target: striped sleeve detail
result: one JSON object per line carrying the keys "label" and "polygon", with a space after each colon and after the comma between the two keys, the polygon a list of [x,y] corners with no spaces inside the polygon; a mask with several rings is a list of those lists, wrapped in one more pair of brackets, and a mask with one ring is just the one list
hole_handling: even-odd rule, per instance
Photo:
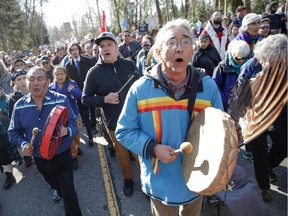
{"label": "striped sleeve detail", "polygon": [[[25,108],[31,108],[36,107],[38,106],[34,103],[23,103],[25,104],[20,104],[16,105],[15,110],[19,110]],[[66,102],[65,101],[65,98],[59,98],[61,99],[46,101],[42,104],[45,105],[56,105],[62,103]]]}
{"label": "striped sleeve detail", "polygon": [[[163,143],[162,142],[162,128],[161,111],[159,110],[157,110],[152,112],[153,119],[153,123],[155,131],[156,137],[156,142],[159,144]],[[154,174],[157,174],[159,172],[160,166],[160,162],[158,158],[153,158],[152,161],[152,167]]]}
{"label": "striped sleeve detail", "polygon": [[44,105],[55,105],[53,104],[58,105],[56,104],[64,103],[65,102],[65,98],[60,98],[56,100],[45,101],[43,104]]}
{"label": "striped sleeve detail", "polygon": [[188,108],[188,99],[181,100],[177,101],[169,97],[158,97],[160,98],[156,98],[146,99],[138,101],[138,112],[140,113],[163,110],[174,109],[187,110]]}
{"label": "striped sleeve detail", "polygon": [[16,105],[14,109],[17,110],[25,108],[37,107],[36,104],[32,103],[26,103],[24,104],[20,104]]}
{"label": "striped sleeve detail", "polygon": [[210,107],[212,106],[211,101],[200,99],[196,99],[193,110],[193,116],[194,116],[198,115],[196,114],[204,110],[205,108]]}

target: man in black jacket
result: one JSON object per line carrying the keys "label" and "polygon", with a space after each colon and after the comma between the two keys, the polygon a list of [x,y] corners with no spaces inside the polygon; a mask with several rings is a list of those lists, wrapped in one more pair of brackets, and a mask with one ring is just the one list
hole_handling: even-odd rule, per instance
{"label": "man in black jacket", "polygon": [[[99,46],[100,56],[96,65],[88,72],[84,85],[82,96],[82,103],[91,107],[102,107],[108,124],[109,133],[112,139],[118,158],[124,180],[124,184],[123,191],[125,196],[128,197],[132,196],[133,192],[133,176],[129,158],[129,151],[116,139],[115,134],[116,125],[128,91],[130,87],[135,80],[134,73],[136,71],[136,67],[133,61],[121,58],[117,54],[118,48],[115,36],[109,32],[102,32],[94,42]],[[138,166],[139,166],[138,159],[139,158],[135,157]]]}
{"label": "man in black jacket", "polygon": [[[75,42],[73,42],[68,46],[69,60],[65,65],[65,66],[68,71],[70,78],[76,82],[81,91],[83,90],[84,83],[87,73],[90,68],[94,66],[93,62],[90,58],[80,55],[81,51],[81,48],[79,44]],[[89,146],[93,147],[93,135],[91,126],[91,122],[89,112],[89,107],[85,105],[82,104],[81,101],[78,101],[78,105],[80,113],[83,123],[86,128],[89,139]]]}

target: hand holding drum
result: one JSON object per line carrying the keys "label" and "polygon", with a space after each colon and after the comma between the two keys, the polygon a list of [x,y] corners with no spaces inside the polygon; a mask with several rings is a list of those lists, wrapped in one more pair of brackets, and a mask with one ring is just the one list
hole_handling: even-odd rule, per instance
{"label": "hand holding drum", "polygon": [[192,152],[193,148],[192,144],[189,142],[183,142],[180,146],[180,148],[172,152],[170,152],[170,155],[172,155],[176,154],[180,152],[184,153],[188,153]]}

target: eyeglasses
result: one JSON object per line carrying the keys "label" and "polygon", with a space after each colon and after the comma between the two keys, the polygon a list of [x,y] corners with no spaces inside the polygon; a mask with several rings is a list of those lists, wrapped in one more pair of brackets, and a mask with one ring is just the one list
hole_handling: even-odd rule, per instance
{"label": "eyeglasses", "polygon": [[46,65],[50,63],[48,61],[44,61],[40,63],[43,65]]}
{"label": "eyeglasses", "polygon": [[184,48],[192,48],[192,42],[190,38],[184,38],[179,41],[177,39],[173,38],[171,39],[170,39],[165,43],[169,48],[173,49],[177,47],[179,42],[180,42],[180,43],[183,49]]}
{"label": "eyeglasses", "polygon": [[249,57],[237,58],[239,57],[234,57],[234,59],[238,61],[245,60]]}
{"label": "eyeglasses", "polygon": [[130,37],[130,35],[124,35],[124,37]]}

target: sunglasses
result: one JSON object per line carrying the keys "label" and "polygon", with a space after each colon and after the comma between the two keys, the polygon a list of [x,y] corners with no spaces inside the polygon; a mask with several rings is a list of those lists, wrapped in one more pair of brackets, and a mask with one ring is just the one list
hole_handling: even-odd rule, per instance
{"label": "sunglasses", "polygon": [[234,59],[239,61],[244,60],[245,60],[249,57],[237,58],[239,57],[234,57]]}

